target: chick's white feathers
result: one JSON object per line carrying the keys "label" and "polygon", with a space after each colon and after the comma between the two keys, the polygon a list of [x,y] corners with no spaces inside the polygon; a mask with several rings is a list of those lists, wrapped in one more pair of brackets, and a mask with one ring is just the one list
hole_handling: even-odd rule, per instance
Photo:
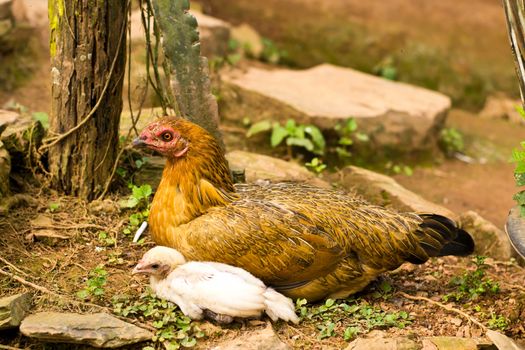
{"label": "chick's white feathers", "polygon": [[169,249],[175,255],[180,253],[174,249],[163,247],[158,257],[150,250],[141,261],[148,259],[152,262],[154,258],[161,258],[165,260],[158,262],[165,264],[171,261],[172,271],[164,278],[151,276],[151,286],[158,297],[175,302],[184,314],[193,319],[202,319],[204,310],[209,310],[217,314],[243,318],[258,317],[265,311],[273,321],[280,319],[296,323],[300,321],[294,311],[294,305],[292,300],[265,286],[263,282],[243,269],[220,263],[212,262],[200,262],[174,263],[177,259],[165,256]]}

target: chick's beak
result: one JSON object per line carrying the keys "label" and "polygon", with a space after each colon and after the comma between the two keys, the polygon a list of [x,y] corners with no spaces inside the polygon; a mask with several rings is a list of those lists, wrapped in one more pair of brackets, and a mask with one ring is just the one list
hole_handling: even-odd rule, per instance
{"label": "chick's beak", "polygon": [[143,273],[144,263],[141,261],[139,261],[139,262],[134,268],[132,271],[132,275]]}

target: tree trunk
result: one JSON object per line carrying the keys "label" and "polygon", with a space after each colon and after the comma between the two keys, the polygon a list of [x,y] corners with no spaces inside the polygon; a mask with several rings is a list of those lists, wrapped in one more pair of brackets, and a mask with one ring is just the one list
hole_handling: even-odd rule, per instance
{"label": "tree trunk", "polygon": [[67,137],[61,138],[49,150],[49,161],[53,187],[62,192],[88,199],[92,199],[102,192],[106,181],[109,177],[117,155],[119,121],[122,108],[122,90],[125,65],[127,14],[128,0],[49,0],[49,12],[51,36],[50,45],[52,65],[52,115],[50,119],[50,133],[51,137],[69,133]]}

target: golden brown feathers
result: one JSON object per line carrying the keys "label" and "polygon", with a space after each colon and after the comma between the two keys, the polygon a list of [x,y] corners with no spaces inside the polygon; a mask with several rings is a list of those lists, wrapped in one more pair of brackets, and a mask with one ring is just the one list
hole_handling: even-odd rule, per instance
{"label": "golden brown feathers", "polygon": [[[376,206],[344,193],[291,182],[265,185],[232,185],[227,163],[219,146],[205,130],[187,121],[175,118],[167,118],[160,122],[163,127],[168,126],[190,147],[183,157],[167,157],[168,161],[151,209],[150,226],[153,238],[157,243],[174,247],[180,251],[189,259],[221,262],[242,267],[286,295],[314,300],[328,296],[343,297],[361,290],[380,273],[396,268],[405,261],[422,263],[432,256],[447,254],[463,255],[472,252],[473,242],[468,234],[457,229],[451,221],[441,216],[399,213]],[[182,148],[177,142],[172,145],[174,150]],[[140,135],[146,140],[151,135]]]}

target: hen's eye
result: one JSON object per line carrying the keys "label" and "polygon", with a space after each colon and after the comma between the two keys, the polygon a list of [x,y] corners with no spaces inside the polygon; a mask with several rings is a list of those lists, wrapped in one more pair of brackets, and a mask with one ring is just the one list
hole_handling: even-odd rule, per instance
{"label": "hen's eye", "polygon": [[154,269],[157,269],[159,266],[159,264],[153,264],[150,266]]}
{"label": "hen's eye", "polygon": [[161,135],[162,140],[168,142],[172,140],[173,139],[173,135],[169,132],[166,132]]}

